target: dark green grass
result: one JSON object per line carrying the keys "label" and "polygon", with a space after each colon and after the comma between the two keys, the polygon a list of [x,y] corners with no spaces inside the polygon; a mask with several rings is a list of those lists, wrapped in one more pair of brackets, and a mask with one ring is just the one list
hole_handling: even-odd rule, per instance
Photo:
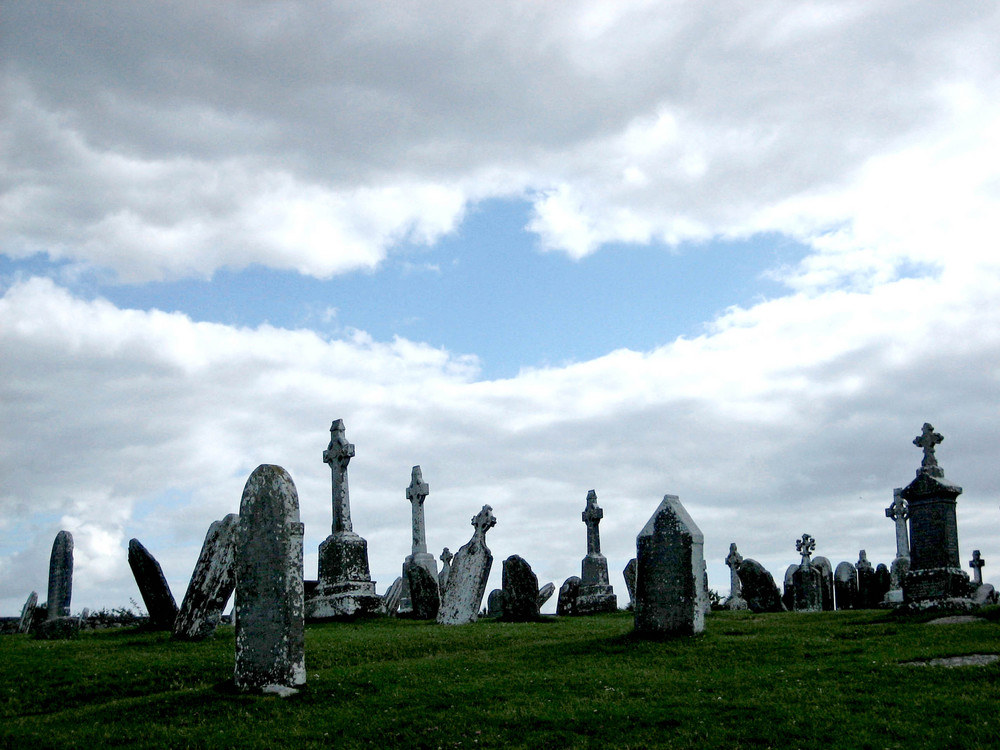
{"label": "dark green grass", "polygon": [[21,747],[100,747],[115,743],[152,747],[548,747],[641,748],[645,747],[794,748],[991,748],[1000,740],[1000,664],[955,669],[900,666],[901,661],[978,653],[1000,653],[1000,622],[934,626],[877,612],[759,615],[719,612],[709,615],[704,635],[656,643],[633,639],[631,616],[623,613],[519,625],[486,621],[462,628],[395,620],[308,626],[306,641],[307,689],[289,699],[235,693],[231,686],[235,639],[229,627],[204,644],[173,643],[163,634],[123,630],[84,634],[79,641],[44,642],[17,635],[0,639],[0,744]]}

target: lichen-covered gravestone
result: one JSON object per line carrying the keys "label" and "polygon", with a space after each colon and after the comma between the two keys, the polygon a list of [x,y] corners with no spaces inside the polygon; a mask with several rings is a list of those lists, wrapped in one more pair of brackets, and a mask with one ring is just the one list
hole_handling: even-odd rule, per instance
{"label": "lichen-covered gravestone", "polygon": [[441,624],[454,625],[471,623],[477,619],[493,560],[492,554],[486,544],[485,536],[487,531],[497,523],[489,505],[484,505],[480,512],[471,520],[475,531],[469,542],[462,546],[455,556],[445,589],[442,593],[442,602],[438,613],[437,622]]}
{"label": "lichen-covered gravestone", "polygon": [[666,494],[658,508],[637,537],[637,568],[635,614],[635,630],[638,635],[655,637],[696,634],[704,630],[704,608],[703,553],[704,537],[700,530],[676,496]]}
{"label": "lichen-covered gravestone", "polygon": [[529,564],[518,555],[512,555],[503,562],[501,609],[501,619],[511,622],[526,622],[538,619],[538,581]]}
{"label": "lichen-covered gravestone", "polygon": [[835,602],[837,610],[846,610],[858,608],[858,579],[856,566],[849,562],[843,560],[836,568],[834,576]]}
{"label": "lichen-covered gravestone", "polygon": [[815,540],[808,534],[803,534],[802,538],[796,541],[796,549],[801,556],[801,563],[792,573],[793,607],[794,611],[817,612],[822,611],[822,583],[820,571],[812,566],[811,555],[815,548]]}
{"label": "lichen-covered gravestone", "polygon": [[442,564],[438,577],[439,591],[443,591],[447,582],[451,567],[453,556],[448,547],[444,547],[441,555],[439,558]]}
{"label": "lichen-covered gravestone", "polygon": [[555,591],[554,583],[549,582],[539,588],[538,593],[538,606],[539,610],[553,595]]}
{"label": "lichen-covered gravestone", "polygon": [[581,579],[577,576],[572,576],[566,579],[560,588],[557,603],[557,616],[572,616],[576,614],[575,609],[580,587]]}
{"label": "lichen-covered gravestone", "polygon": [[129,541],[128,554],[128,561],[143,600],[149,614],[149,628],[156,630],[172,630],[178,611],[175,601],[159,563],[137,539],[133,538]]}
{"label": "lichen-covered gravestone", "polygon": [[208,529],[201,551],[173,627],[173,638],[192,640],[206,638],[214,633],[227,603],[235,588],[234,560],[236,548],[236,536],[239,518],[238,514],[233,513],[213,522]]}
{"label": "lichen-covered gravestone", "polygon": [[[400,607],[402,612],[407,612],[413,608],[409,583],[408,568],[413,565],[422,566],[436,580],[438,576],[436,562],[432,554],[427,552],[424,508],[425,500],[429,493],[429,485],[423,481],[421,466],[412,466],[410,483],[406,490],[406,497],[411,504],[411,527],[412,535],[411,554],[405,558],[403,566],[403,590]],[[426,601],[422,606],[423,611],[427,610]]]}
{"label": "lichen-covered gravestone", "polygon": [[71,603],[74,560],[74,543],[72,535],[69,531],[63,530],[56,535],[53,545],[50,558],[47,600],[47,619],[51,620],[56,618],[69,616]]}
{"label": "lichen-covered gravestone", "polygon": [[743,561],[743,557],[739,554],[736,543],[731,543],[729,553],[725,560],[726,565],[730,568],[730,595],[723,605],[728,609],[733,610],[745,610],[748,608],[747,603],[742,596],[742,587],[738,573],[738,569]]}
{"label": "lichen-covered gravestone", "polygon": [[397,577],[382,597],[382,605],[384,613],[391,616],[397,614],[399,607],[403,586],[403,581],[402,577]]}
{"label": "lichen-covered gravestone", "polygon": [[599,524],[603,517],[603,511],[597,503],[596,491],[592,489],[588,492],[585,509],[582,513],[582,520],[587,530],[587,554],[583,559],[581,565],[581,583],[578,594],[579,599],[574,608],[575,613],[581,615],[617,611],[617,598],[609,581],[607,561],[601,550]]}
{"label": "lichen-covered gravestone", "polygon": [[747,603],[749,610],[755,613],[780,612],[785,610],[780,594],[771,573],[755,560],[750,558],[745,558],[737,570],[741,583],[743,596]]}
{"label": "lichen-covered gravestone", "polygon": [[412,563],[405,568],[409,584],[411,606],[408,616],[413,619],[426,620],[435,620],[440,607],[440,598],[436,576],[431,574],[425,567],[418,563]]}
{"label": "lichen-covered gravestone", "polygon": [[825,611],[831,611],[835,609],[834,598],[834,593],[833,570],[832,565],[828,558],[822,556],[812,557],[812,566],[819,571],[821,577],[822,599],[822,609]]}
{"label": "lichen-covered gravestone", "polygon": [[32,591],[29,595],[23,606],[21,616],[18,622],[17,633],[22,634],[28,633],[32,624],[37,606],[38,598],[37,592]]}
{"label": "lichen-covered gravestone", "polygon": [[237,536],[236,568],[236,658],[234,676],[236,686],[241,690],[276,689],[293,689],[306,683],[304,656],[303,524],[299,521],[299,504],[294,482],[281,466],[261,465],[249,477],[242,496]]}
{"label": "lichen-covered gravestone", "polygon": [[896,556],[890,567],[890,587],[883,602],[889,605],[897,605],[903,602],[902,582],[910,568],[909,547],[909,540],[907,524],[909,517],[909,510],[908,505],[902,494],[902,488],[895,488],[893,502],[885,511],[886,517],[894,521],[896,540]]}

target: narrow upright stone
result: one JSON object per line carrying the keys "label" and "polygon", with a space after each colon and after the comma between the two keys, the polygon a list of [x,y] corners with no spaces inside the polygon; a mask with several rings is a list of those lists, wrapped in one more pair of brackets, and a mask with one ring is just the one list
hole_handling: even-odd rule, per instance
{"label": "narrow upright stone", "polygon": [[236,642],[235,685],[242,690],[257,690],[270,687],[295,688],[306,683],[304,655],[303,525],[299,519],[299,503],[293,480],[282,467],[262,464],[250,475],[244,490],[240,508],[235,564],[236,572]]}
{"label": "narrow upright stone", "polygon": [[424,504],[426,498],[429,493],[429,485],[423,481],[421,466],[417,465],[412,468],[410,485],[406,488],[406,496],[411,504],[411,522],[412,538],[411,553],[405,560],[403,566],[403,592],[401,602],[401,611],[409,611],[412,607],[408,570],[411,565],[418,565],[424,568],[436,581],[438,576],[435,558],[427,552],[425,527]]}
{"label": "narrow upright stone", "polygon": [[822,609],[825,611],[831,611],[835,609],[835,601],[833,571],[831,562],[826,557],[820,556],[812,558],[812,566],[819,571],[821,578],[822,600]]}
{"label": "narrow upright stone", "polygon": [[855,566],[857,572],[858,592],[856,603],[856,609],[871,609],[877,607],[876,594],[876,584],[874,568],[868,559],[865,550],[859,550],[859,559]]}
{"label": "narrow upright stone", "polygon": [[156,630],[172,630],[178,613],[178,609],[165,577],[158,562],[138,540],[134,538],[129,541],[128,554],[128,561],[149,615],[149,628]]}
{"label": "narrow upright stone", "polygon": [[631,558],[623,570],[623,576],[629,596],[629,607],[634,609],[635,597],[637,558]]}
{"label": "narrow upright stone", "polygon": [[438,575],[439,590],[443,592],[448,578],[449,577],[453,556],[449,549],[445,546],[439,559],[443,565]]}
{"label": "narrow upright stone", "polygon": [[51,620],[60,617],[69,616],[71,603],[74,560],[74,543],[72,535],[69,531],[63,530],[56,535],[53,545],[50,558],[47,603],[47,619]]}
{"label": "narrow upright stone", "polygon": [[574,609],[577,614],[590,614],[602,612],[613,612],[617,610],[617,599],[609,582],[607,560],[601,552],[599,524],[603,517],[603,510],[598,506],[596,493],[593,489],[588,492],[585,509],[582,513],[582,520],[587,529],[587,555],[582,561],[581,583],[578,595],[579,599]]}
{"label": "narrow upright stone", "polygon": [[18,623],[17,633],[22,634],[28,633],[31,628],[38,601],[38,597],[37,592],[32,591],[29,595],[23,606],[21,616]]}
{"label": "narrow upright stone", "polygon": [[726,565],[730,568],[730,595],[723,605],[731,610],[744,610],[748,607],[747,603],[742,596],[742,587],[738,572],[739,566],[743,563],[743,558],[738,551],[736,543],[731,543],[729,553],[725,560]]}
{"label": "narrow upright stone", "polygon": [[503,562],[501,609],[501,619],[511,622],[526,622],[538,619],[539,610],[538,599],[538,581],[529,564],[519,555],[512,555]]}
{"label": "narrow upright stone", "polygon": [[903,602],[902,583],[910,567],[908,526],[909,510],[907,502],[903,497],[903,488],[894,488],[893,502],[885,511],[886,517],[892,519],[895,525],[896,555],[890,566],[890,587],[884,598],[884,603],[888,605],[897,605]]}
{"label": "narrow upright stone", "polygon": [[637,537],[637,570],[635,616],[635,630],[639,635],[656,637],[695,634],[704,630],[703,555],[704,536],[675,495],[665,495],[661,504]]}
{"label": "narrow upright stone", "polygon": [[484,505],[480,512],[471,520],[475,531],[469,542],[462,546],[455,556],[445,589],[442,593],[442,601],[437,620],[439,624],[454,625],[474,622],[478,616],[493,560],[492,554],[486,544],[485,533],[497,523],[489,505]]}
{"label": "narrow upright stone", "polygon": [[796,541],[796,549],[801,556],[801,562],[793,574],[793,610],[798,611],[816,612],[822,611],[822,588],[821,573],[811,565],[811,555],[815,548],[815,540],[808,534],[803,534],[802,538]]}
{"label": "narrow upright stone", "polygon": [[835,602],[837,610],[846,610],[858,608],[858,579],[857,570],[854,564],[844,561],[836,566],[834,583],[835,593]]}
{"label": "narrow upright stone", "polygon": [[193,640],[205,638],[214,633],[227,603],[235,588],[235,577],[234,562],[236,547],[236,537],[239,519],[238,514],[232,513],[212,523],[206,534],[201,551],[173,627],[174,638]]}

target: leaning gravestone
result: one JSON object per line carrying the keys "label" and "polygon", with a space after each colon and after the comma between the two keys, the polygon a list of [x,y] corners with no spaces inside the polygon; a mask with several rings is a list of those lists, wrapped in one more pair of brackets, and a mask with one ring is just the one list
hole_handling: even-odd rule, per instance
{"label": "leaning gravestone", "polygon": [[396,615],[399,609],[403,586],[403,581],[402,577],[397,577],[382,597],[382,608],[385,614],[390,616]]}
{"label": "leaning gravestone", "polygon": [[822,587],[822,576],[819,570],[812,565],[811,554],[815,548],[815,540],[808,534],[803,534],[801,538],[796,541],[796,549],[801,556],[801,562],[793,574],[793,607],[794,611],[815,612],[823,611]]}
{"label": "leaning gravestone", "polygon": [[37,592],[32,591],[29,595],[23,606],[21,616],[18,622],[17,633],[21,634],[28,633],[32,624],[37,606],[38,597]]}
{"label": "leaning gravestone", "polygon": [[178,613],[178,609],[159,563],[137,539],[133,538],[129,541],[128,554],[128,561],[143,600],[149,614],[149,628],[156,630],[172,630]]}
{"label": "leaning gravestone", "polygon": [[845,561],[837,565],[834,576],[835,602],[837,610],[846,610],[858,608],[858,580],[857,569],[852,563]]}
{"label": "leaning gravestone", "polygon": [[552,597],[555,592],[554,583],[550,582],[539,588],[537,600],[539,609]]}
{"label": "leaning gravestone", "polygon": [[772,576],[758,561],[746,557],[740,565],[737,571],[740,578],[743,596],[747,603],[749,610],[755,613],[780,612],[785,610],[780,594]]}
{"label": "leaning gravestone", "polygon": [[676,495],[665,495],[659,506],[637,537],[637,568],[634,628],[638,635],[653,637],[696,634],[704,630],[704,612],[703,603],[707,595],[703,590],[703,552],[704,536]]}
{"label": "leaning gravestone", "polygon": [[631,558],[623,570],[623,577],[626,583],[626,587],[629,595],[629,608],[634,608],[636,579],[636,570],[637,562],[636,558]]}
{"label": "leaning gravestone", "polygon": [[510,622],[526,622],[538,619],[538,581],[529,564],[518,555],[512,555],[503,562],[501,609],[501,619]]}
{"label": "leaning gravestone", "polygon": [[291,689],[305,684],[304,645],[303,526],[299,519],[299,502],[292,478],[281,466],[261,465],[250,475],[244,490],[240,507],[235,564],[236,576],[236,659],[234,676],[236,687],[244,691],[273,687]]}
{"label": "leaning gravestone", "polygon": [[422,564],[412,562],[405,567],[409,585],[411,605],[408,615],[411,619],[426,620],[435,620],[440,607],[440,596],[436,576],[431,574]]}
{"label": "leaning gravestone", "polygon": [[173,638],[195,640],[212,635],[221,619],[225,607],[235,588],[234,560],[236,548],[236,536],[239,519],[238,514],[232,513],[212,523],[207,531],[200,554],[173,627]]}
{"label": "leaning gravestone", "polygon": [[572,616],[576,614],[575,609],[581,581],[578,576],[573,576],[566,579],[560,588],[557,603],[557,616]]}
{"label": "leaning gravestone", "polygon": [[73,557],[74,545],[72,534],[68,531],[62,530],[57,535],[54,541],[51,553],[49,571],[47,607],[47,619],[52,619],[69,616],[70,612],[74,561]]}
{"label": "leaning gravestone", "polygon": [[437,620],[439,624],[454,625],[471,623],[477,619],[493,560],[492,554],[486,544],[485,533],[497,523],[489,505],[484,505],[480,512],[471,520],[475,531],[469,542],[462,546],[455,556],[445,589],[442,593],[442,601]]}

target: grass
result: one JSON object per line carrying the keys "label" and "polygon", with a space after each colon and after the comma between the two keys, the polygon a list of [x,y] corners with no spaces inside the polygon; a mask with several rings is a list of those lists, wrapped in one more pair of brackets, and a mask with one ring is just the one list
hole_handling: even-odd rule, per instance
{"label": "grass", "polygon": [[900,666],[901,661],[978,653],[1000,653],[998,612],[988,622],[937,626],[872,611],[759,615],[715,611],[707,619],[706,633],[694,638],[655,642],[633,639],[630,613],[519,624],[486,621],[459,627],[387,619],[351,624],[310,625],[306,632],[307,689],[290,699],[240,694],[231,689],[235,637],[230,627],[203,643],[172,643],[166,634],[126,629],[85,633],[78,641],[46,642],[19,636],[0,637],[0,745],[10,747],[97,747],[115,744],[149,747],[407,747],[642,748],[646,747],[793,748],[995,748],[1000,716],[1000,664],[956,669]]}

